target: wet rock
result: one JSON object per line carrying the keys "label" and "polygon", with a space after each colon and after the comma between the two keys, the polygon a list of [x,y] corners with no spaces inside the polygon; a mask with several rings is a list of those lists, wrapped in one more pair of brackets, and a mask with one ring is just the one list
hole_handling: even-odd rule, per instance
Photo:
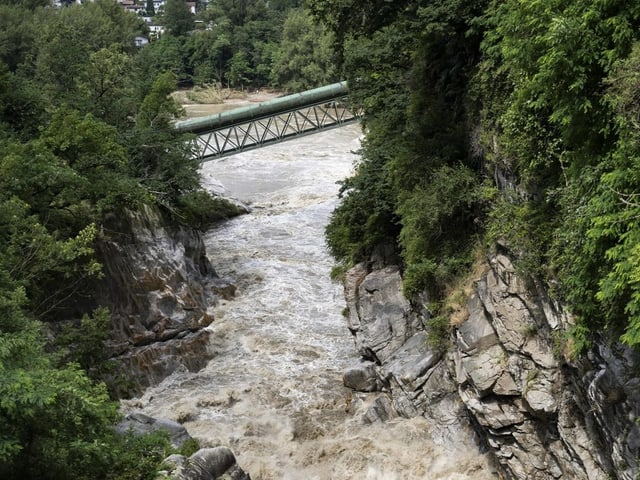
{"label": "wet rock", "polygon": [[390,267],[367,274],[367,269],[361,264],[349,273],[347,278],[346,289],[346,296],[349,313],[349,328],[355,337],[356,347],[358,351],[363,357],[380,363],[385,361],[412,336],[422,327],[420,320],[412,311],[410,303],[402,296],[402,281],[398,267]]}
{"label": "wet rock", "polygon": [[249,475],[239,467],[232,451],[226,447],[218,447],[201,449],[188,458],[181,455],[172,455],[164,461],[165,469],[156,476],[156,479],[187,480],[251,480]]}
{"label": "wet rock", "polygon": [[220,291],[225,290],[224,281],[218,278],[207,258],[203,241],[198,231],[165,221],[159,211],[148,207],[143,210],[110,217],[104,222],[102,239],[98,251],[104,267],[105,276],[99,288],[98,303],[109,307],[112,314],[113,332],[109,344],[113,356],[121,365],[130,382],[128,390],[118,392],[125,395],[141,392],[145,387],[155,384],[181,367],[191,370],[202,368],[210,357],[205,329],[213,320],[211,307],[217,298],[213,290]]}
{"label": "wet rock", "polygon": [[516,480],[569,478],[579,480],[638,479],[640,451],[640,380],[637,375],[640,355],[618,344],[604,341],[579,360],[571,362],[561,356],[556,341],[572,323],[571,316],[551,299],[543,287],[522,281],[503,249],[491,258],[467,304],[468,318],[453,329],[451,350],[444,356],[430,348],[422,324],[425,316],[424,299],[409,304],[401,295],[401,280],[397,270],[389,267],[371,272],[362,264],[348,273],[344,292],[349,306],[349,327],[355,337],[357,350],[364,357],[373,360],[387,395],[377,396],[365,414],[365,422],[385,421],[397,414],[407,417],[422,415],[430,419],[434,438],[475,448],[471,441],[474,429],[482,446],[491,452],[503,477]]}
{"label": "wet rock", "polygon": [[155,385],[171,374],[180,371],[197,371],[204,367],[211,357],[210,350],[210,340],[211,332],[207,330],[200,330],[193,333],[186,331],[176,336],[172,341],[158,342],[152,342],[147,345],[140,345],[135,348],[131,348],[118,356],[117,360],[125,372],[129,372],[133,382],[133,386],[129,392],[138,391],[144,386]]}
{"label": "wet rock", "polygon": [[367,361],[361,361],[361,362],[348,368],[343,375],[343,385],[356,391],[367,392],[372,392],[377,390],[377,383],[378,385],[375,363]]}
{"label": "wet rock", "polygon": [[394,407],[392,400],[386,395],[382,395],[377,397],[376,397],[364,415],[363,420],[366,423],[384,422],[399,416]]}
{"label": "wet rock", "polygon": [[442,350],[430,346],[427,334],[424,330],[424,320],[428,314],[426,297],[416,298],[413,305],[402,295],[402,281],[398,268],[389,266],[371,272],[365,264],[360,264],[347,272],[345,279],[345,297],[349,309],[348,326],[354,337],[357,350],[363,358],[375,362],[379,382],[385,394],[374,397],[363,416],[365,422],[384,422],[399,415],[408,418],[422,415],[433,420],[433,427],[430,433],[437,442],[457,448],[476,448],[476,438],[469,422],[465,407],[457,394],[457,386],[449,366],[454,364],[451,360],[444,358]]}
{"label": "wet rock", "polygon": [[123,434],[128,432],[132,432],[136,434],[145,434],[160,431],[164,431],[168,433],[171,444],[174,448],[179,448],[187,441],[192,438],[187,431],[185,427],[176,422],[167,419],[151,417],[140,412],[134,412],[127,415],[116,427],[116,431]]}

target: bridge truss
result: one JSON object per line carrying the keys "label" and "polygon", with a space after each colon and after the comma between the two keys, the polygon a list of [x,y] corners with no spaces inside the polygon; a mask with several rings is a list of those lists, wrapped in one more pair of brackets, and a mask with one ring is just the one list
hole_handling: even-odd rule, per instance
{"label": "bridge truss", "polygon": [[201,119],[195,119],[179,122],[176,126],[180,131],[191,132],[197,135],[196,139],[198,156],[203,162],[251,149],[258,148],[274,143],[355,122],[361,117],[361,112],[349,109],[345,83],[342,82],[298,94],[279,98],[254,106],[244,107]]}

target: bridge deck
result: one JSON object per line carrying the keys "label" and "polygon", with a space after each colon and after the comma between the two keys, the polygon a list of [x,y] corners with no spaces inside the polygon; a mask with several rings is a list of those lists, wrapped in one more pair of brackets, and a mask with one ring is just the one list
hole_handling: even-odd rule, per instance
{"label": "bridge deck", "polygon": [[276,142],[357,121],[360,116],[358,112],[352,112],[347,105],[347,90],[346,81],[295,94],[277,98],[260,104],[247,106],[204,117],[177,122],[175,128],[181,132],[191,132],[197,135],[198,156],[203,161],[210,160],[246,150],[260,147]]}

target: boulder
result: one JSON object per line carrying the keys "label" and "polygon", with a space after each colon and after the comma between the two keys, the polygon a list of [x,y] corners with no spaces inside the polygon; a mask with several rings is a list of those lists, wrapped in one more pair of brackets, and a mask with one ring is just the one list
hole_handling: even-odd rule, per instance
{"label": "boulder", "polygon": [[377,390],[378,383],[375,363],[363,360],[356,365],[351,366],[343,373],[343,383],[345,387],[350,388],[356,391],[367,392],[372,392]]}
{"label": "boulder", "polygon": [[371,423],[384,422],[398,417],[398,415],[389,396],[383,394],[375,398],[364,415],[363,420],[366,423]]}
{"label": "boulder", "polygon": [[128,432],[132,432],[136,434],[145,434],[160,431],[164,431],[168,433],[171,444],[174,448],[180,448],[184,443],[192,438],[187,431],[185,427],[178,423],[168,419],[151,417],[140,412],[134,412],[127,415],[120,423],[116,425],[116,431],[123,434]]}
{"label": "boulder", "polygon": [[187,480],[251,480],[250,475],[243,471],[238,465],[232,451],[226,447],[209,448],[201,449],[188,458],[181,455],[172,455],[163,461],[165,469],[159,473],[156,479]]}

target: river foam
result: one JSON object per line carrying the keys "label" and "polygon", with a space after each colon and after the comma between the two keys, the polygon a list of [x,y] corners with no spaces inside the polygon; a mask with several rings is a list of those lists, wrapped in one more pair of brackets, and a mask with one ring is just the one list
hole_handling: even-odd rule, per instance
{"label": "river foam", "polygon": [[210,350],[214,357],[200,373],[177,372],[158,385],[147,390],[141,397],[124,403],[124,409],[139,409],[148,414],[180,421],[203,446],[228,445],[235,453],[241,466],[255,480],[325,480],[348,479],[381,480],[479,480],[495,478],[484,456],[474,451],[437,441],[428,418],[396,419],[386,423],[366,424],[361,420],[370,400],[365,394],[354,394],[342,385],[342,372],[357,356],[342,314],[344,303],[341,286],[331,282],[328,275],[333,264],[324,244],[324,227],[337,203],[338,181],[349,176],[358,157],[353,152],[359,148],[360,127],[353,125],[211,162],[203,166],[203,175],[213,178],[228,194],[251,206],[252,213],[232,220],[206,233],[207,253],[218,273],[238,286],[236,298],[215,305]]}

